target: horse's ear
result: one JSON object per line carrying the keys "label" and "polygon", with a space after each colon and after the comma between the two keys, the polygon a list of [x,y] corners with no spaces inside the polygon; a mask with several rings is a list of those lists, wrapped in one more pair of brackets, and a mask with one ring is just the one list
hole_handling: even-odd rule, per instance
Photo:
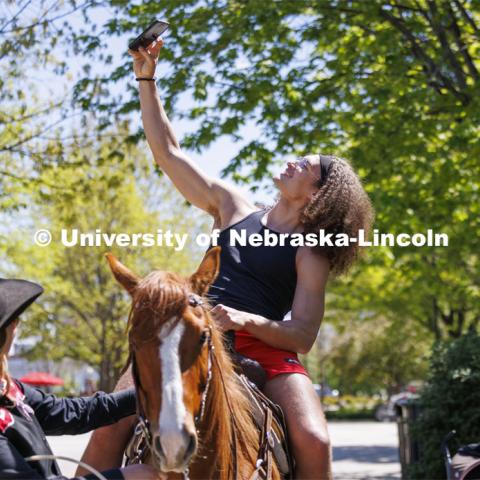
{"label": "horse's ear", "polygon": [[190,276],[189,280],[192,290],[199,295],[205,295],[208,291],[210,286],[215,280],[219,272],[220,264],[220,257],[221,247],[216,246],[208,250],[196,272]]}
{"label": "horse's ear", "polygon": [[140,280],[140,277],[139,277],[125,266],[113,255],[109,253],[106,253],[105,256],[107,259],[111,270],[115,278],[125,289],[131,295],[132,295]]}

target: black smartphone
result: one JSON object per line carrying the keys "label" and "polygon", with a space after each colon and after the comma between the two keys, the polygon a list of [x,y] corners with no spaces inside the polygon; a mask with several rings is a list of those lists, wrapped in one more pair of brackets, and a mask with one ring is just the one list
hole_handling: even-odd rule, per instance
{"label": "black smartphone", "polygon": [[169,23],[163,21],[155,20],[134,40],[129,44],[129,49],[136,51],[141,47],[146,48],[153,42],[163,33],[168,29]]}

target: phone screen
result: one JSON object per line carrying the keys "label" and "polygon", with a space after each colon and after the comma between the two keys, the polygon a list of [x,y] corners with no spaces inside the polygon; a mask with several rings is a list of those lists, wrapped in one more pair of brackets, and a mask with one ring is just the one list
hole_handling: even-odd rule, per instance
{"label": "phone screen", "polygon": [[163,33],[168,29],[169,25],[166,21],[159,21],[157,20],[150,24],[145,31],[129,44],[129,48],[132,50],[136,50],[140,47],[146,48],[159,37]]}

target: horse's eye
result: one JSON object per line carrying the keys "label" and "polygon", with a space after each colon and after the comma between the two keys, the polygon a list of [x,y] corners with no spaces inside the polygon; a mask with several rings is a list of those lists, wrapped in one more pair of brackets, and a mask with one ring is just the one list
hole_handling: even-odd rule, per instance
{"label": "horse's eye", "polygon": [[199,342],[199,343],[201,346],[206,342],[207,338],[207,332],[205,331],[203,332],[202,333],[200,337]]}

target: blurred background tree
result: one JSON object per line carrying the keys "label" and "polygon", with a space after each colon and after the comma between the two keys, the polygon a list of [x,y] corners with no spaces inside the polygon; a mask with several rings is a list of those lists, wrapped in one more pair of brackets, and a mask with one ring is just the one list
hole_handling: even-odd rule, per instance
{"label": "blurred background tree", "polygon": [[[79,117],[80,109],[72,100],[72,88],[65,83],[65,79],[73,79],[72,64],[67,68],[69,43],[65,38],[71,38],[75,14],[80,14],[96,3],[57,2],[22,0],[22,1],[0,1],[0,100],[2,107],[0,114],[0,212],[14,210],[25,206],[24,192],[38,188],[43,166],[59,161],[70,145],[78,144],[79,133],[71,140],[70,122]],[[47,80],[46,73],[52,74]]]}
{"label": "blurred background tree", "polygon": [[330,382],[338,387],[342,393],[353,394],[360,392],[367,394],[374,394],[381,390],[390,395],[402,390],[411,380],[425,377],[427,369],[428,358],[427,353],[431,344],[424,331],[419,330],[417,325],[413,322],[406,321],[402,318],[390,320],[383,318],[358,320],[354,317],[339,328],[339,334],[331,346],[331,351],[326,360],[328,365]]}
{"label": "blurred background tree", "polygon": [[[46,358],[57,360],[69,357],[94,367],[100,374],[99,388],[108,391],[112,390],[126,361],[128,346],[125,329],[131,300],[113,278],[104,256],[108,248],[78,245],[67,247],[60,243],[61,229],[77,229],[81,233],[155,233],[170,230],[180,234],[186,233],[190,236],[186,248],[177,252],[171,247],[114,247],[110,250],[142,277],[154,269],[169,269],[185,275],[192,273],[201,258],[201,249],[195,246],[194,236],[201,229],[208,229],[179,200],[179,195],[165,182],[154,177],[144,155],[136,147],[124,151],[124,157],[113,165],[110,160],[112,154],[110,142],[95,143],[66,159],[77,166],[62,171],[59,179],[57,167],[45,168],[40,179],[42,187],[30,192],[28,203],[32,205],[30,223],[21,228],[17,224],[10,232],[7,251],[10,275],[36,280],[44,286],[46,292],[38,301],[39,306],[29,320],[22,323],[22,336],[36,336],[38,340],[28,355],[29,359]],[[29,241],[33,236],[33,231],[40,228],[48,229],[55,240],[47,247],[41,248]],[[73,239],[70,232],[67,239]]]}

